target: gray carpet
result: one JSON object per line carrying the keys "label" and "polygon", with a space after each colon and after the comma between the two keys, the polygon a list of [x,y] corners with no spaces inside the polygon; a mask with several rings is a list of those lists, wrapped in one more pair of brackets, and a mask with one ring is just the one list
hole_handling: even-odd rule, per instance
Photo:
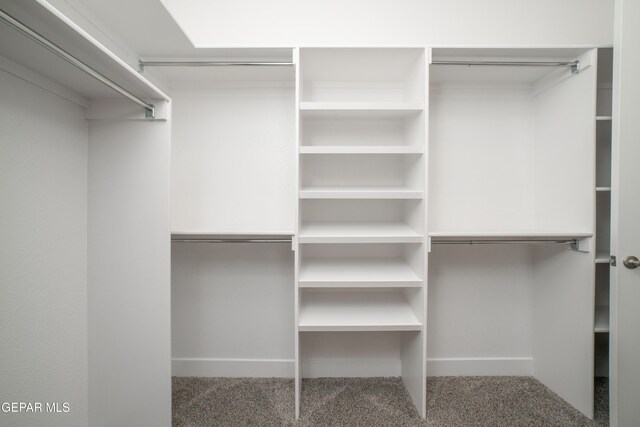
{"label": "gray carpet", "polygon": [[596,379],[596,418],[592,422],[532,377],[436,377],[428,379],[427,420],[420,419],[400,378],[324,378],[303,380],[300,421],[294,423],[293,392],[293,380],[280,378],[215,378],[175,377],[173,381],[173,426],[369,426],[475,426],[545,426],[608,426],[608,392],[606,379]]}

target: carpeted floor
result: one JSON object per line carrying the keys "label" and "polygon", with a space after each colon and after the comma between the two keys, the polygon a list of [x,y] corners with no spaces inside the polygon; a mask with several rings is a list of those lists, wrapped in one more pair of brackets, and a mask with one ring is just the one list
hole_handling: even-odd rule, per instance
{"label": "carpeted floor", "polygon": [[420,418],[400,378],[323,378],[303,380],[300,421],[294,423],[293,392],[293,380],[280,378],[189,378],[175,377],[173,381],[173,426],[379,426],[457,426],[503,426],[507,427],[526,426],[608,426],[608,392],[606,379],[596,379],[596,420],[589,420],[532,377],[434,377],[428,379],[427,420]]}

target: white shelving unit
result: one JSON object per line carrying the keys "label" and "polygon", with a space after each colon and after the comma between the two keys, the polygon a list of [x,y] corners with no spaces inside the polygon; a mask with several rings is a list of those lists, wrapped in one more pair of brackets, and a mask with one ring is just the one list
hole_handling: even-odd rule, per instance
{"label": "white shelving unit", "polygon": [[596,377],[609,376],[609,342],[610,266],[611,244],[610,240],[611,214],[611,189],[612,105],[613,49],[609,48],[598,49],[597,101],[595,122],[596,130],[596,188],[595,217],[596,243],[595,272],[594,341],[594,369]]}
{"label": "white shelving unit", "polygon": [[425,88],[426,56],[424,49],[309,48],[299,50],[298,70],[299,180],[296,310],[296,417],[299,413],[301,381],[305,360],[315,355],[305,353],[305,348],[318,348],[319,343],[312,345],[317,332],[368,334],[374,332],[401,334],[402,374],[408,391],[421,415],[425,415],[426,343],[425,324],[425,232],[424,219],[426,118],[425,113]]}

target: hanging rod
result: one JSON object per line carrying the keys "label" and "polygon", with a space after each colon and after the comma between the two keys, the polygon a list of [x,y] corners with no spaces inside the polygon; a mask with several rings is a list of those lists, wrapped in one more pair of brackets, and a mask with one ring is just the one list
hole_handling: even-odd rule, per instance
{"label": "hanging rod", "polygon": [[145,61],[139,60],[139,71],[144,72],[145,67],[215,67],[222,66],[220,67],[233,66],[293,66],[294,62],[229,62],[207,61]]}
{"label": "hanging rod", "polygon": [[456,60],[448,61],[442,61],[433,61],[432,65],[453,65],[476,66],[524,66],[543,67],[566,66],[571,68],[572,75],[580,72],[580,60],[570,61],[472,61],[460,61]]}
{"label": "hanging rod", "polygon": [[133,94],[63,49],[4,11],[0,9],[0,20],[19,32],[77,68],[145,109],[145,117],[151,119],[155,118],[155,109],[154,105],[146,102]]}
{"label": "hanging rod", "polygon": [[577,248],[579,243],[577,239],[530,239],[511,240],[507,239],[476,240],[470,240],[432,240],[430,244],[451,244],[478,245],[501,244],[568,244],[572,246],[572,248]]}
{"label": "hanging rod", "polygon": [[272,239],[268,239],[264,238],[260,239],[238,239],[234,238],[204,239],[193,239],[184,238],[180,239],[172,239],[172,242],[178,242],[201,243],[292,243],[292,238],[286,239],[282,238]]}

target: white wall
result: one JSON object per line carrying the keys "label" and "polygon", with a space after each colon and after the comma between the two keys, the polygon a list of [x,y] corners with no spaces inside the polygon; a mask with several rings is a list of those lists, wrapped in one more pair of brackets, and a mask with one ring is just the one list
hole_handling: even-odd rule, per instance
{"label": "white wall", "polygon": [[173,376],[280,376],[289,377],[293,375],[294,323],[292,305],[294,301],[293,253],[289,243],[223,244],[197,243],[172,243],[172,338]]}
{"label": "white wall", "polygon": [[610,45],[613,41],[613,1],[609,0],[497,0],[485,1],[453,0],[446,1],[434,0],[327,0],[323,1],[305,0],[273,0],[269,1],[241,0],[214,2],[207,0],[161,0],[196,47],[207,47],[347,45],[385,45],[394,44],[471,45],[556,46],[577,44],[582,45]]}
{"label": "white wall", "polygon": [[203,82],[172,89],[173,109],[171,199],[172,231],[242,232],[264,232],[294,234],[295,190],[294,95],[291,85],[248,82],[235,83],[235,87],[210,87],[212,83]]}
{"label": "white wall", "polygon": [[89,412],[90,426],[156,426],[169,425],[171,421],[170,344],[170,258],[169,199],[170,124],[166,122],[97,120],[89,122],[88,264]]}
{"label": "white wall", "polygon": [[497,245],[434,245],[429,257],[428,330],[428,375],[532,375],[532,286],[532,254],[529,246]]}
{"label": "white wall", "polygon": [[69,413],[0,414],[0,425],[52,425],[83,426],[87,424],[87,281],[87,208],[87,127],[84,117],[84,108],[0,70],[0,201],[0,402],[14,402],[69,403]]}

